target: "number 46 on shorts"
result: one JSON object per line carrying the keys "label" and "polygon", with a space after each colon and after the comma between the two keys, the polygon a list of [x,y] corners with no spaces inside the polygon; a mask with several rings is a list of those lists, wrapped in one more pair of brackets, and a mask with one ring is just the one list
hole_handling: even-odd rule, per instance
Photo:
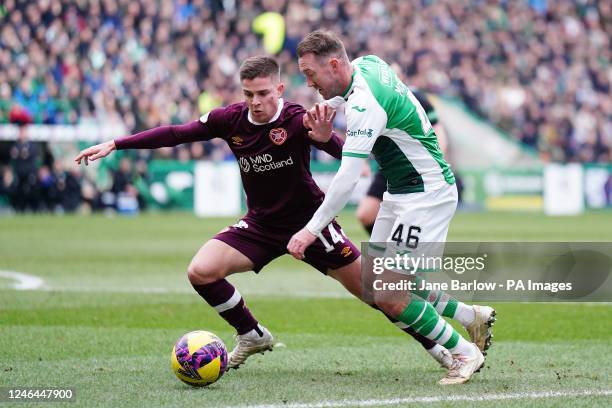
{"label": "number 46 on shorts", "polygon": [[[413,249],[418,248],[419,238],[417,234],[421,233],[421,228],[418,226],[412,225],[407,228],[401,223],[397,225],[395,230],[391,236],[391,240],[395,242],[399,246],[405,241],[406,247]],[[404,234],[404,229],[406,229],[406,236]]]}

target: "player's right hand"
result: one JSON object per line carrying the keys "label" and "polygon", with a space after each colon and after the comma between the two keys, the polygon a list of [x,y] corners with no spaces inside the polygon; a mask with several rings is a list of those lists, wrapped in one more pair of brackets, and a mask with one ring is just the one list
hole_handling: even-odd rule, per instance
{"label": "player's right hand", "polygon": [[336,115],[336,111],[324,103],[318,103],[305,114],[303,118],[304,126],[309,130],[308,135],[313,141],[324,143],[328,142],[331,137],[334,119]]}
{"label": "player's right hand", "polygon": [[305,250],[315,241],[317,237],[313,234],[305,227],[299,231],[292,236],[287,246],[288,251],[295,259],[301,260],[305,258]]}
{"label": "player's right hand", "polygon": [[113,151],[117,149],[113,140],[87,148],[81,151],[75,159],[76,164],[80,165],[83,160],[87,166],[89,161],[94,161],[100,158],[105,157]]}

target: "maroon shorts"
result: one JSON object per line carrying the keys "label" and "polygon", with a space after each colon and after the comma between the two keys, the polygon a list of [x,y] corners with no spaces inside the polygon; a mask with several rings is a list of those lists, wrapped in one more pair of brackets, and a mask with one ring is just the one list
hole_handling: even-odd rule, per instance
{"label": "maroon shorts", "polygon": [[[236,224],[222,231],[213,237],[231,246],[249,258],[254,264],[254,270],[257,274],[266,264],[288,252],[286,248],[290,238],[301,228],[289,228],[285,226],[278,226],[262,225],[252,218],[245,217]],[[331,269],[336,269],[350,264],[360,256],[360,251],[344,234],[339,224],[334,221],[328,226],[323,229],[322,234],[326,242],[319,238],[305,251],[304,261],[324,274]]]}

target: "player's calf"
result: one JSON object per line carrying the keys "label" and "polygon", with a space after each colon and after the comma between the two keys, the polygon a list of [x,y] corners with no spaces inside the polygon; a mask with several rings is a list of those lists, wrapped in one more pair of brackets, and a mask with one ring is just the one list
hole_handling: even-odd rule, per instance
{"label": "player's calf", "polygon": [[408,302],[406,301],[402,301],[390,299],[376,299],[376,305],[378,309],[382,311],[385,315],[389,316],[396,317],[400,316],[407,306]]}
{"label": "player's calf", "polygon": [[[436,310],[441,316],[448,317],[460,322],[469,334],[471,342],[476,344],[480,351],[485,352],[490,346],[492,342],[492,327],[496,319],[496,313],[494,309],[488,306],[469,305],[462,302],[442,291],[419,290],[412,293],[428,301]],[[417,281],[420,286],[421,277],[416,277]]]}
{"label": "player's calf", "polygon": [[198,294],[211,306],[218,312],[220,316],[228,322],[233,327],[234,327],[239,335],[245,334],[257,327],[258,322],[251,313],[238,290],[225,279],[208,284],[202,285],[192,285]]}

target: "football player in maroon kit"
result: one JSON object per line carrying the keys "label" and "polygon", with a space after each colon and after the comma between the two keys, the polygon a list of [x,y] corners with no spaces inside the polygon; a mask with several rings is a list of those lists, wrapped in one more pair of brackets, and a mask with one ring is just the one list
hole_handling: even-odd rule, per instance
{"label": "football player in maroon kit", "polygon": [[[151,149],[222,137],[227,142],[239,163],[241,176],[247,199],[248,212],[236,224],[225,229],[204,244],[194,256],[188,268],[188,277],[196,292],[237,330],[237,344],[229,356],[228,368],[237,368],[252,354],[272,349],[274,336],[254,318],[237,289],[225,279],[230,274],[248,271],[258,272],[268,263],[287,252],[286,246],[291,236],[302,228],[323,201],[324,195],[314,181],[309,168],[311,145],[340,159],[343,142],[332,130],[334,112],[324,110],[307,113],[303,107],[281,99],[284,87],[280,80],[280,69],[275,59],[265,56],[249,57],[240,68],[240,78],[245,101],[210,111],[199,119],[182,125],[163,126],[96,145],[81,151],[75,159],[76,163],[93,161],[106,156],[116,149]],[[362,299],[360,261],[360,251],[344,234],[340,226],[333,220],[324,230],[320,239],[307,250],[303,260],[321,272],[337,280],[356,296]],[[450,354],[441,353],[436,359],[444,365],[452,361]],[[427,341],[414,333],[410,333],[419,340]]]}

